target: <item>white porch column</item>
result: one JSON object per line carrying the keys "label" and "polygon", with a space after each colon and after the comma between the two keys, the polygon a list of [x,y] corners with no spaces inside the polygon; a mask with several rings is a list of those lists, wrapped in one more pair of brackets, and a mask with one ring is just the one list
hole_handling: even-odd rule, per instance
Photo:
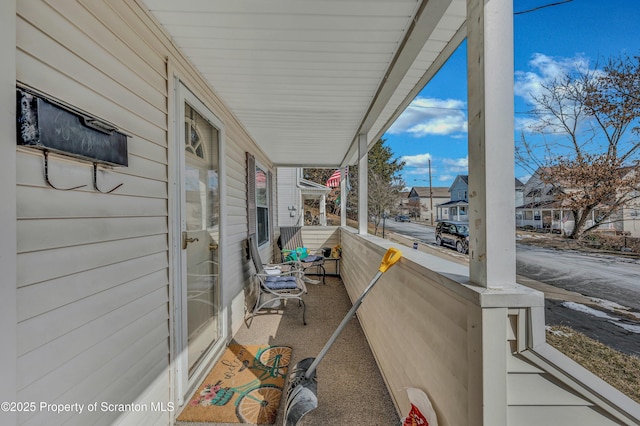
{"label": "white porch column", "polygon": [[[0,376],[0,402],[17,402],[17,383],[16,379],[17,361],[17,316],[16,309],[17,297],[16,293],[17,275],[16,263],[17,243],[16,203],[16,81],[16,0],[0,1],[0,55],[3,59],[0,63],[0,192],[2,199],[0,206],[0,222],[2,226],[2,238],[0,238],[0,271],[2,271],[2,279],[0,285],[0,325]],[[17,424],[16,413],[0,411],[0,424],[7,425]]]}
{"label": "white porch column", "polygon": [[346,217],[347,209],[347,181],[348,177],[346,173],[345,167],[341,167],[340,170],[341,175],[340,180],[340,225],[345,227],[347,223],[346,221],[347,215]]}
{"label": "white porch column", "polygon": [[321,226],[325,226],[327,225],[326,214],[326,195],[322,194],[320,200],[320,205],[319,209],[320,219],[320,224]]}
{"label": "white porch column", "polygon": [[358,156],[359,160],[358,165],[358,211],[359,233],[364,235],[368,233],[368,159],[367,134],[360,134],[358,142]]}
{"label": "white porch column", "polygon": [[468,98],[469,129],[468,136],[469,166],[470,272],[470,280],[479,285],[490,288],[501,288],[515,284],[515,201],[513,104],[514,100],[513,81],[513,13],[512,0],[467,0]]}

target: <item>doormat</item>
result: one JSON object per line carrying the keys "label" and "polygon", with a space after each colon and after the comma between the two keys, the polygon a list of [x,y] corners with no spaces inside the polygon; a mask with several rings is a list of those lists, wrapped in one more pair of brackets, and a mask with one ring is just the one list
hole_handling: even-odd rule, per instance
{"label": "doormat", "polygon": [[177,420],[188,422],[271,424],[275,422],[291,357],[291,348],[280,346],[247,346],[231,344],[213,368]]}

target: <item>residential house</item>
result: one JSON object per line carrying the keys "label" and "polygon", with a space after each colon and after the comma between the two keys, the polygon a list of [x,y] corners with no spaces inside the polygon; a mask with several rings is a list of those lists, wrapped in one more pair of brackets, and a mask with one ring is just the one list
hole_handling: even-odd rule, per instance
{"label": "residential house", "polygon": [[409,216],[411,212],[411,208],[408,197],[411,191],[402,191],[398,193],[397,214]]}
{"label": "residential house", "polygon": [[515,180],[515,206],[519,206],[523,204],[524,204],[524,188],[525,184],[520,180],[517,177]]}
{"label": "residential house", "polygon": [[448,187],[412,187],[408,196],[408,202],[411,212],[411,216],[419,220],[426,221],[431,224],[435,222],[436,214],[435,207],[439,204],[449,199]]}
{"label": "residential house", "polygon": [[[438,220],[443,220],[468,221],[468,193],[469,189],[468,175],[458,175],[452,184],[449,188],[450,198],[447,202],[442,203],[437,206],[437,216]],[[516,205],[519,205],[519,202],[522,198],[524,184],[519,179],[515,178],[515,195]]]}
{"label": "residential house", "polygon": [[[278,219],[279,226],[295,226],[312,225],[327,226],[326,208],[327,196],[332,189],[322,184],[303,179],[303,168],[277,167]],[[315,200],[318,204],[318,210],[313,212],[309,210],[305,210],[305,200]]]}
{"label": "residential house", "polygon": [[[516,206],[516,227],[527,227],[561,233],[572,232],[574,225],[573,215],[567,206],[557,199],[556,195],[558,191],[572,191],[564,185],[544,183],[540,176],[543,171],[540,167],[525,184],[523,190],[523,203]],[[640,236],[640,199],[636,199],[621,208],[607,220],[598,225],[597,230],[601,231],[619,233],[634,236]],[[595,209],[586,223],[587,228],[594,224],[599,210]]]}
{"label": "residential house", "polygon": [[437,220],[447,220],[464,221],[468,220],[467,212],[468,210],[468,175],[458,175],[448,190],[450,195],[448,201],[437,205]]}
{"label": "residential house", "polygon": [[[542,294],[515,284],[515,235],[489,233],[490,228],[515,226],[515,218],[499,206],[513,194],[492,193],[493,204],[483,197],[513,166],[513,12],[511,0],[427,0],[327,1],[126,0],[88,1],[7,0],[0,2],[0,180],[2,237],[0,241],[0,401],[89,404],[100,401],[147,410],[72,410],[54,414],[45,410],[0,411],[0,424],[69,424],[170,425],[238,330],[256,299],[253,269],[246,255],[246,238],[255,234],[262,259],[271,259],[278,230],[277,167],[359,167],[358,229],[347,227],[343,208],[340,226],[305,227],[305,241],[341,243],[340,278],[352,300],[365,288],[390,242],[367,234],[367,152],[466,37],[468,50],[469,130],[472,172],[469,216],[479,224],[472,228],[469,267],[417,251],[410,251],[386,276],[394,285],[379,285],[357,313],[399,416],[408,413],[410,405],[404,388],[417,387],[427,391],[443,425],[522,425],[540,421],[561,424],[638,424],[640,416],[638,405],[550,347],[544,338],[544,300]],[[299,340],[315,330],[311,324],[299,329]],[[47,137],[63,142],[53,150]]]}

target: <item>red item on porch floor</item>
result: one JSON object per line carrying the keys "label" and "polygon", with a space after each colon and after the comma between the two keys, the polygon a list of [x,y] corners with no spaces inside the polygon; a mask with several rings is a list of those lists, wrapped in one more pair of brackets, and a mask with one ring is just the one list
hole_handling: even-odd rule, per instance
{"label": "red item on porch floor", "polygon": [[407,388],[408,397],[411,404],[411,408],[408,416],[403,419],[402,426],[438,426],[437,419],[435,412],[429,399],[425,393],[419,389],[413,388]]}

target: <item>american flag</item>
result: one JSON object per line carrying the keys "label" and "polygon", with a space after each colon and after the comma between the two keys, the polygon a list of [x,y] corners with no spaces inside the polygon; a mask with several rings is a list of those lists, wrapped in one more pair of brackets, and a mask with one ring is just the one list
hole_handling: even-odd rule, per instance
{"label": "american flag", "polygon": [[326,186],[333,188],[339,187],[340,185],[340,178],[341,176],[340,169],[338,169],[334,171],[334,172],[329,178],[326,183]]}

